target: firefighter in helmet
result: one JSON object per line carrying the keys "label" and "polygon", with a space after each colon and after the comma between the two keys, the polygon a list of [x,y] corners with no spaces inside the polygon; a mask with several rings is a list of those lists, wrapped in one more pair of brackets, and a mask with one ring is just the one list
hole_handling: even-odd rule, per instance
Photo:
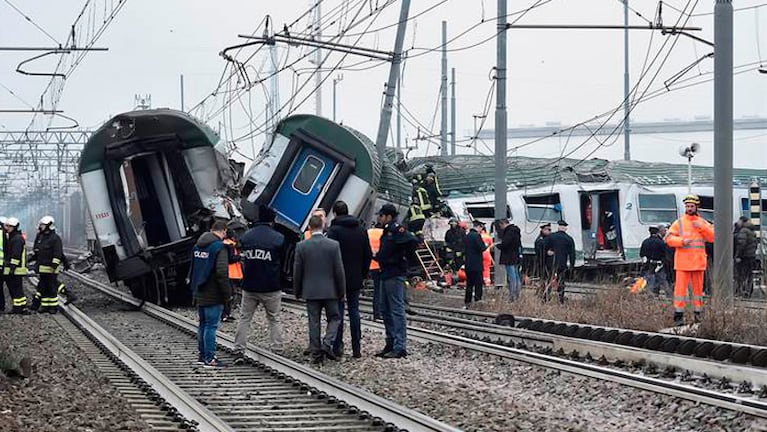
{"label": "firefighter in helmet", "polygon": [[676,274],[673,300],[675,325],[682,325],[688,296],[688,285],[692,285],[692,303],[695,321],[699,322],[703,306],[703,284],[704,274],[707,267],[706,242],[713,243],[714,239],[714,227],[697,213],[700,202],[698,195],[688,195],[683,198],[686,213],[672,224],[665,239],[667,245],[675,249],[674,260],[674,267]]}
{"label": "firefighter in helmet", "polygon": [[7,236],[7,242],[5,252],[4,278],[9,290],[13,304],[12,314],[28,314],[27,305],[27,299],[23,289],[23,282],[22,278],[27,274],[26,251],[26,244],[24,239],[20,230],[20,221],[14,217],[9,217],[3,226]]}
{"label": "firefighter in helmet", "polygon": [[60,271],[64,266],[65,261],[61,239],[55,231],[54,220],[52,216],[45,216],[39,220],[37,235],[35,239],[31,261],[36,263],[36,270],[39,276],[38,288],[32,303],[32,310],[37,309],[41,312],[57,313],[58,308],[58,297],[57,292],[58,284],[57,277]]}

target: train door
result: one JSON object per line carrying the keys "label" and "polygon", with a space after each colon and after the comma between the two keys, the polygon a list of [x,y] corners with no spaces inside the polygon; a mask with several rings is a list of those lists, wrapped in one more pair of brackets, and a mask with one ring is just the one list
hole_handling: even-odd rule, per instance
{"label": "train door", "polygon": [[337,165],[336,161],[324,154],[313,148],[304,147],[298,154],[273,199],[271,205],[282,219],[293,228],[300,229],[307,216],[314,207],[325,187],[329,183]]}
{"label": "train door", "polygon": [[582,192],[580,197],[582,217],[582,235],[584,243],[584,259],[610,260],[623,258],[623,249],[621,232],[619,195],[617,190],[610,191],[594,191]]}
{"label": "train door", "polygon": [[579,201],[580,201],[582,242],[583,246],[584,259],[586,261],[595,259],[597,244],[596,238],[597,234],[597,225],[593,222],[597,220],[596,213],[596,208],[593,204],[592,194],[589,192],[580,192]]}

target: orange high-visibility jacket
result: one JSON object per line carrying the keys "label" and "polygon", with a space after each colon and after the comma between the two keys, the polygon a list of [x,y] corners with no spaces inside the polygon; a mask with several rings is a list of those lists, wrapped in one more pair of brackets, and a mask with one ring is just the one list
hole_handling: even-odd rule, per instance
{"label": "orange high-visibility jacket", "polygon": [[[690,216],[685,214],[672,224],[665,239],[668,246],[676,249],[674,256],[674,269],[682,271],[701,271],[706,270],[707,264],[705,248],[705,242],[714,242],[714,230],[713,226],[700,216]],[[684,245],[684,240],[690,240],[689,245]],[[693,224],[698,224],[697,229]]]}
{"label": "orange high-visibility jacket", "polygon": [[[368,233],[369,241],[373,255],[374,257],[380,249],[380,239],[383,233],[383,228],[369,228]],[[370,265],[369,270],[379,270],[380,268],[379,263],[374,259],[372,259]]]}
{"label": "orange high-visibility jacket", "polygon": [[[242,266],[241,262],[237,261],[229,264],[228,267],[228,271],[229,279],[236,280],[243,280],[243,273]],[[239,255],[239,252],[236,247],[236,242],[232,240],[227,238],[223,242],[227,245],[232,247],[233,251],[236,255]]]}

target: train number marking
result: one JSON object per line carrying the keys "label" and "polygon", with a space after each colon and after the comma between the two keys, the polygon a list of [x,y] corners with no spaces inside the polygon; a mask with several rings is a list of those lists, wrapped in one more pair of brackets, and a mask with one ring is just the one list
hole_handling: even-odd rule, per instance
{"label": "train number marking", "polygon": [[110,212],[106,211],[108,212],[104,212],[96,213],[95,218],[98,219],[105,219],[111,217]]}

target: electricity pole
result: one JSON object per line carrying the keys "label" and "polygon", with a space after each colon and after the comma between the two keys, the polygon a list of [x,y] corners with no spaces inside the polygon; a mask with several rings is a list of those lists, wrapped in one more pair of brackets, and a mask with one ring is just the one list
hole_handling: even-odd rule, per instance
{"label": "electricity pole", "polygon": [[377,153],[382,163],[386,159],[385,150],[390,126],[394,95],[397,87],[400,74],[400,67],[405,33],[409,12],[410,0],[402,0],[400,14],[395,42],[394,51],[387,84],[385,90],[385,96],[380,118],[376,142]]}
{"label": "electricity pole", "polygon": [[440,153],[443,157],[448,155],[447,137],[448,121],[448,100],[447,93],[448,79],[447,75],[448,71],[447,60],[447,22],[442,20],[442,48],[441,71],[441,84],[440,88],[441,102],[441,117],[440,140]]}
{"label": "electricity pole", "polygon": [[[317,69],[315,73],[315,112],[317,116],[322,116],[322,74],[321,70],[322,64],[322,52],[320,48],[317,48],[314,56],[314,62]],[[321,39],[321,1],[317,1],[314,7],[315,7],[313,17],[313,39],[320,43]]]}
{"label": "electricity pole", "polygon": [[456,87],[455,74],[455,68],[451,68],[451,133],[451,154],[456,156],[456,92],[455,85]]}
{"label": "electricity pole", "polygon": [[623,0],[624,4],[624,23],[625,27],[624,32],[624,110],[624,160],[630,160],[630,128],[629,87],[629,9],[628,0]]}
{"label": "electricity pole", "polygon": [[[495,219],[506,218],[507,188],[506,184],[507,158],[507,121],[506,92],[507,28],[507,0],[497,0],[497,46],[496,87],[495,134],[495,190],[494,209]],[[499,264],[500,258],[500,250],[495,247],[495,286],[502,286],[505,278],[505,273]]]}
{"label": "electricity pole", "polygon": [[732,306],[733,296],[733,237],[731,231],[733,220],[732,200],[733,164],[733,10],[731,0],[716,0],[714,12],[715,49],[714,62],[714,177],[715,215],[714,224],[715,228],[713,286],[714,295],[721,301]]}

